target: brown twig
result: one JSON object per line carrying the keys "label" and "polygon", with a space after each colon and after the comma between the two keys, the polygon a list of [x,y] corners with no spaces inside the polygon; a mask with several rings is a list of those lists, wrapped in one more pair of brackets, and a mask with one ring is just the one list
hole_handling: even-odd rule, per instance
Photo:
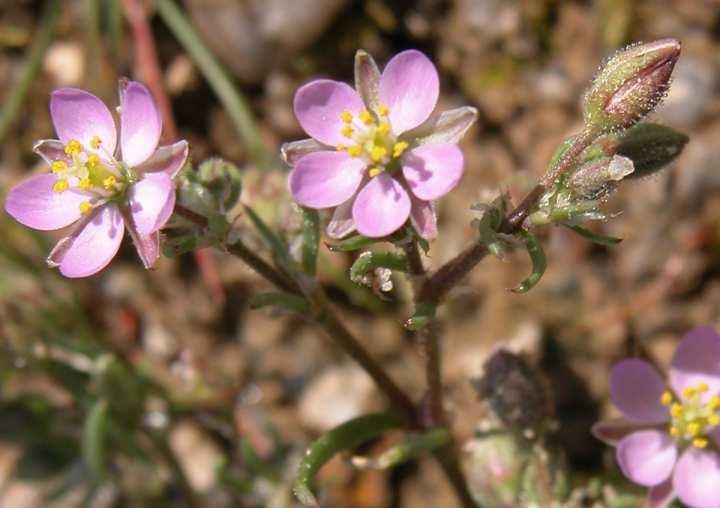
{"label": "brown twig", "polygon": [[[164,129],[163,138],[165,142],[177,141],[179,134],[172,110],[171,103],[164,86],[162,73],[152,32],[144,5],[142,0],[123,0],[123,7],[135,41],[135,58],[137,73],[150,89],[157,102],[162,114]],[[192,252],[202,275],[203,281],[210,290],[216,303],[222,303],[225,299],[225,292],[216,266],[212,257],[210,249],[199,249]]]}

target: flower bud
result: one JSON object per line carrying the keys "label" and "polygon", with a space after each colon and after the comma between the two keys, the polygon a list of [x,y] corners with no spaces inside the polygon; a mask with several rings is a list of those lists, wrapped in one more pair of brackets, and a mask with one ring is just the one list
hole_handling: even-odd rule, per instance
{"label": "flower bud", "polygon": [[570,187],[578,194],[584,198],[592,200],[598,199],[606,195],[615,188],[616,184],[625,177],[633,173],[634,169],[633,161],[627,157],[616,155],[612,157],[601,157],[585,163],[571,176],[569,183]]}
{"label": "flower bud", "polygon": [[688,136],[669,127],[651,123],[642,123],[626,131],[617,142],[616,153],[632,160],[634,165],[634,171],[629,178],[638,178],[651,175],[672,162],[682,151],[689,140]]}
{"label": "flower bud", "polygon": [[681,44],[677,39],[669,38],[646,44],[630,46],[616,53],[601,69],[584,98],[584,115],[586,126],[599,132],[608,132],[630,127],[654,109],[664,97],[669,85],[671,73],[680,54]]}

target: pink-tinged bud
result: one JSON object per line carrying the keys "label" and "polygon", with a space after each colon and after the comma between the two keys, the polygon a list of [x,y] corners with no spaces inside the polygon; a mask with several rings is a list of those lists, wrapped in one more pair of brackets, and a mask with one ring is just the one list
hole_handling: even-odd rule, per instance
{"label": "pink-tinged bud", "polygon": [[584,98],[584,117],[587,126],[600,132],[607,132],[628,128],[636,123],[656,107],[664,97],[668,89],[672,72],[680,54],[681,44],[677,39],[669,38],[646,44],[630,46],[616,53],[604,66],[598,74]]}

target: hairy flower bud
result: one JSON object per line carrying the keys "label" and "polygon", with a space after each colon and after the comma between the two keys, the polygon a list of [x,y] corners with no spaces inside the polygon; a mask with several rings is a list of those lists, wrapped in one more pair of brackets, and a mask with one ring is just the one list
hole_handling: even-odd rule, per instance
{"label": "hairy flower bud", "polygon": [[612,157],[602,157],[588,162],[581,166],[571,177],[569,183],[571,188],[585,199],[598,199],[604,196],[615,188],[616,184],[625,177],[633,173],[634,169],[633,161],[627,157],[616,155]]}
{"label": "hairy flower bud", "polygon": [[669,38],[646,44],[630,46],[616,53],[601,69],[584,98],[584,118],[587,126],[600,132],[608,132],[630,127],[654,109],[664,97],[669,85],[671,75],[680,53],[681,45],[677,39]]}

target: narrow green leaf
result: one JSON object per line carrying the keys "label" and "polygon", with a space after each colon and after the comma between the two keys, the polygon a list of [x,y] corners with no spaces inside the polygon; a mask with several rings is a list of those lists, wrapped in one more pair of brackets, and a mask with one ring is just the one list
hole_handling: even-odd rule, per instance
{"label": "narrow green leaf", "polygon": [[104,399],[100,399],[94,403],[87,415],[84,425],[82,440],[82,451],[85,462],[91,472],[97,476],[101,476],[105,470],[106,452],[106,442],[108,422],[108,402]]}
{"label": "narrow green leaf", "polygon": [[405,323],[406,328],[412,331],[417,331],[426,327],[435,318],[436,310],[436,306],[428,303],[418,303],[415,309],[415,313]]}
{"label": "narrow green leaf", "polygon": [[532,271],[529,276],[514,288],[510,289],[516,293],[525,293],[534,287],[540,280],[546,269],[546,260],[544,252],[540,243],[535,236],[526,230],[522,229],[517,233],[522,239],[532,262]]}
{"label": "narrow green leaf", "polygon": [[314,276],[316,272],[316,265],[318,252],[318,248],[320,236],[319,215],[316,209],[302,208],[303,222],[302,253],[302,264],[304,272],[310,276]]}
{"label": "narrow green leaf", "polygon": [[374,238],[370,238],[360,235],[355,235],[353,236],[335,243],[330,243],[326,244],[329,250],[337,252],[337,251],[346,252],[358,250],[378,242],[378,239]]}
{"label": "narrow green leaf", "polygon": [[282,239],[276,235],[254,211],[251,207],[245,206],[244,208],[251,221],[264,241],[272,251],[274,259],[282,266],[288,269],[292,264],[289,257],[286,245]]}
{"label": "narrow green leaf", "polygon": [[282,292],[268,292],[255,295],[249,299],[249,304],[250,308],[257,309],[268,306],[276,306],[288,310],[304,314],[308,314],[311,310],[307,301],[302,297],[298,295]]}
{"label": "narrow green leaf", "polygon": [[404,254],[389,252],[374,252],[366,251],[361,254],[353,264],[350,270],[350,279],[357,283],[365,274],[377,268],[387,268],[395,271],[408,272],[407,258]]}
{"label": "narrow green leaf", "polygon": [[308,449],[300,464],[297,477],[292,490],[301,503],[307,506],[318,506],[317,501],[311,490],[313,480],[320,468],[340,451],[353,448],[374,437],[390,429],[400,427],[404,422],[399,415],[392,413],[374,413],[355,418],[329,431],[316,440]]}
{"label": "narrow green leaf", "polygon": [[622,238],[607,236],[595,233],[589,230],[576,225],[562,224],[584,238],[594,243],[606,246],[612,246],[622,242]]}
{"label": "narrow green leaf", "polygon": [[354,458],[353,463],[358,466],[373,469],[387,469],[409,461],[414,459],[425,453],[432,451],[446,444],[450,438],[450,434],[448,430],[443,428],[436,428],[424,433],[409,435],[402,441],[384,452],[376,459]]}

